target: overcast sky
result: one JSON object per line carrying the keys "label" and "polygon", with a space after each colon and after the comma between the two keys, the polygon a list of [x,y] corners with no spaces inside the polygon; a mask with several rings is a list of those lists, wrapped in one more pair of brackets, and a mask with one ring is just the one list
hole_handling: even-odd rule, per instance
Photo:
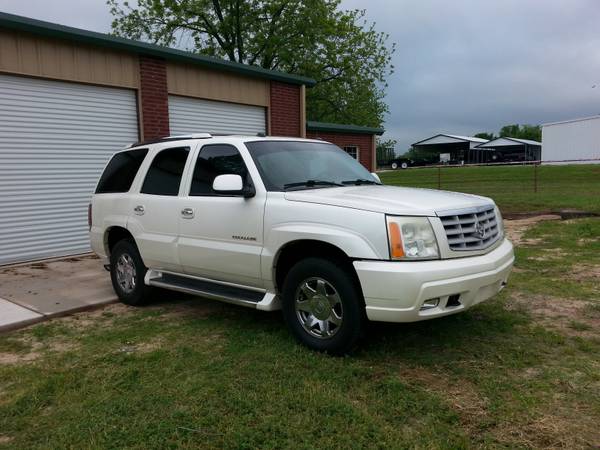
{"label": "overcast sky", "polygon": [[[385,121],[386,137],[398,139],[397,151],[401,153],[414,142],[440,132],[469,135],[482,131],[498,131],[501,126],[510,123],[525,123],[536,124],[571,118],[600,114],[600,2],[596,0],[425,0],[418,1],[368,0],[342,0],[345,8],[366,8],[369,20],[376,21],[378,30],[390,33],[390,40],[398,44],[394,57],[395,73],[390,77],[387,95],[390,112]],[[101,32],[109,32],[111,17],[103,0],[0,0],[0,11],[8,12]]]}

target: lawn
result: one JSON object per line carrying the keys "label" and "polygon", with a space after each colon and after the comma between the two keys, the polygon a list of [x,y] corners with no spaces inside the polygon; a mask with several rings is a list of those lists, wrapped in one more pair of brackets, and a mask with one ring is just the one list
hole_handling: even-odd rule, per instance
{"label": "lawn", "polygon": [[384,183],[392,185],[438,188],[438,175],[441,189],[471,193],[492,197],[505,214],[528,212],[549,212],[567,208],[574,208],[591,212],[600,213],[600,164],[591,165],[537,166],[537,180],[538,190],[534,193],[534,166],[443,167],[440,171],[436,168],[418,168],[383,172],[379,174]]}
{"label": "lawn", "polygon": [[167,293],[161,301],[141,310],[116,304],[103,310],[51,321],[0,337],[0,448],[13,448],[377,448],[475,448],[479,447],[590,448],[600,445],[600,219],[591,218],[572,221],[548,221],[533,225],[518,240],[516,268],[509,285],[498,297],[459,315],[417,324],[372,324],[367,337],[352,356],[341,358],[311,352],[295,344],[284,328],[281,316]]}

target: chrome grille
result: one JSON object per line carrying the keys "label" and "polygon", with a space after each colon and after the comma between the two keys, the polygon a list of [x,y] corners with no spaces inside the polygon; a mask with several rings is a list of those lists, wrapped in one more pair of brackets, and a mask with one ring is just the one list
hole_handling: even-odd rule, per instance
{"label": "chrome grille", "polygon": [[499,239],[500,232],[497,221],[494,206],[469,210],[457,211],[455,214],[439,216],[444,227],[450,249],[456,251],[482,250],[490,246]]}

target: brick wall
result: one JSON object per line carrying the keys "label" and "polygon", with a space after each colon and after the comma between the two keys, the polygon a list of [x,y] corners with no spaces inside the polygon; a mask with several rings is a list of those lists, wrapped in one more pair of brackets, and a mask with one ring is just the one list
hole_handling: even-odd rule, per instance
{"label": "brick wall", "polygon": [[270,86],[270,126],[269,135],[276,136],[286,136],[301,137],[301,99],[300,101],[301,90],[300,86],[271,81]]}
{"label": "brick wall", "polygon": [[163,137],[169,135],[169,119],[167,78],[166,63],[162,59],[145,56],[140,55],[139,63],[140,65],[140,99],[141,107],[143,139],[148,140]]}
{"label": "brick wall", "polygon": [[345,146],[357,146],[359,153],[359,161],[370,171],[374,171],[373,164],[373,145],[374,135],[330,132],[307,131],[307,138],[319,138],[325,141],[330,142],[342,148]]}

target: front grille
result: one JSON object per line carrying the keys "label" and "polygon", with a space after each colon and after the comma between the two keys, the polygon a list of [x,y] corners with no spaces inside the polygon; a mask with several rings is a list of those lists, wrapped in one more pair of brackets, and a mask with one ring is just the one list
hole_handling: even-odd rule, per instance
{"label": "front grille", "polygon": [[455,214],[440,216],[441,221],[444,227],[450,249],[456,251],[462,251],[481,250],[490,246],[499,239],[500,233],[496,217],[494,206],[476,209],[460,211]]}

